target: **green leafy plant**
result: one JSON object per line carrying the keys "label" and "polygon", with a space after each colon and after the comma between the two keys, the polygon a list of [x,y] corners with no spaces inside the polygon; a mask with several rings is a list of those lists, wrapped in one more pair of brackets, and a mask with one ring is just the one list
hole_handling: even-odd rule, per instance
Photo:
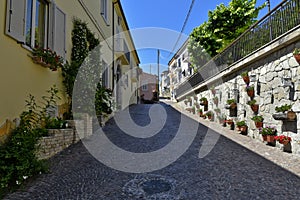
{"label": "green leafy plant", "polygon": [[246,126],[246,122],[244,121],[239,121],[235,123],[237,124],[236,125],[237,127]]}
{"label": "green leafy plant", "polygon": [[264,118],[262,116],[258,115],[251,118],[254,122],[263,122]]}
{"label": "green leafy plant", "polygon": [[48,168],[46,161],[38,160],[36,156],[36,152],[39,148],[37,144],[39,138],[48,135],[48,132],[46,128],[47,123],[46,122],[49,118],[47,111],[54,106],[59,98],[57,95],[58,91],[54,85],[50,90],[47,91],[48,95],[42,97],[41,105],[37,104],[34,96],[30,95],[28,100],[26,100],[26,109],[20,116],[20,125],[10,134],[9,138],[5,141],[4,145],[0,146],[0,197],[6,193],[20,186],[29,178],[40,173],[46,172]]}
{"label": "green leafy plant", "polygon": [[208,100],[207,99],[206,97],[202,97],[201,99],[200,97],[200,101],[204,102]]}
{"label": "green leafy plant", "polygon": [[246,86],[245,90],[247,91],[254,90],[254,86]]}
{"label": "green leafy plant", "polygon": [[293,105],[284,104],[286,105],[279,106],[279,107],[277,106],[275,107],[275,111],[278,112],[282,112],[283,113],[287,111],[291,110],[292,106]]}
{"label": "green leafy plant", "polygon": [[268,135],[276,135],[277,133],[277,129],[276,131],[275,127],[263,127],[265,128],[261,128],[259,131],[259,133],[263,135],[263,136]]}
{"label": "green leafy plant", "polygon": [[232,103],[236,103],[236,100],[234,99],[228,99],[227,102],[228,105],[231,105]]}
{"label": "green leafy plant", "polygon": [[217,113],[221,113],[221,110],[218,108],[217,108],[213,110]]}
{"label": "green leafy plant", "polygon": [[212,111],[208,111],[207,113],[206,111],[206,116],[210,117],[214,115]]}
{"label": "green leafy plant", "polygon": [[107,115],[112,113],[113,111],[112,91],[111,89],[101,86],[101,84],[98,84],[95,96],[95,105],[96,115],[98,116],[103,115]]}
{"label": "green leafy plant", "polygon": [[297,55],[300,54],[300,48],[295,48],[293,52],[293,55]]}
{"label": "green leafy plant", "polygon": [[202,109],[198,109],[198,113],[203,113],[203,110]]}
{"label": "green leafy plant", "polygon": [[251,106],[256,104],[256,100],[254,99],[247,102],[247,104]]}
{"label": "green leafy plant", "polygon": [[245,71],[241,73],[241,77],[245,77],[248,76],[248,71]]}
{"label": "green leafy plant", "polygon": [[52,71],[56,71],[59,68],[63,66],[64,61],[62,57],[60,56],[54,51],[48,48],[47,49],[41,48],[34,48],[32,52],[32,55],[35,62],[39,62],[45,66],[50,68]]}

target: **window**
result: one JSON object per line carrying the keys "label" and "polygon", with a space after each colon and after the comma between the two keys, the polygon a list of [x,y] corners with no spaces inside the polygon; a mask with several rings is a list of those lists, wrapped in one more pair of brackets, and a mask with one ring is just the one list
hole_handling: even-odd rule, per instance
{"label": "window", "polygon": [[108,8],[107,10],[108,7],[107,0],[101,0],[101,14],[104,19],[108,25]]}
{"label": "window", "polygon": [[48,47],[55,51],[64,58],[65,56],[65,20],[66,16],[54,3],[50,3],[45,0],[7,0],[6,21],[6,34],[13,38],[18,42],[24,44],[30,48],[39,47],[45,48]]}
{"label": "window", "polygon": [[148,83],[145,79],[142,83],[142,91],[148,91]]}
{"label": "window", "polygon": [[46,47],[46,41],[48,29],[47,23],[48,25],[48,4],[43,0],[27,0],[26,10],[26,14],[25,31],[26,37],[25,44],[30,47]]}

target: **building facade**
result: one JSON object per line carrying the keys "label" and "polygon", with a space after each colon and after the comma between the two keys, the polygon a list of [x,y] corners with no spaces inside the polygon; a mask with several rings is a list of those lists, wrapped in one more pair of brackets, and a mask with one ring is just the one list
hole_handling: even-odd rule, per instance
{"label": "building facade", "polygon": [[175,88],[180,84],[188,79],[194,72],[194,71],[191,65],[188,51],[187,47],[188,43],[188,39],[184,43],[178,50],[171,59],[168,64],[169,68],[170,85],[170,89],[171,99],[174,100],[176,99],[176,96],[174,88]]}
{"label": "building facade", "polygon": [[[2,22],[0,38],[1,52],[1,62],[0,89],[3,93],[0,103],[0,126],[7,120],[12,120],[18,117],[25,107],[25,101],[30,93],[39,100],[51,86],[56,85],[60,92],[60,98],[59,105],[64,105],[67,101],[61,69],[56,71],[52,71],[34,62],[31,56],[33,49],[38,47],[47,49],[48,48],[55,52],[63,58],[65,62],[70,62],[72,49],[72,39],[73,21],[75,18],[85,22],[90,30],[100,42],[104,53],[101,57],[101,64],[108,69],[98,76],[105,75],[102,81],[106,87],[113,89],[115,100],[120,108],[125,108],[127,104],[137,103],[138,91],[138,75],[137,71],[140,61],[130,34],[126,19],[120,2],[109,0],[89,1],[77,0],[68,1],[58,0],[5,0],[0,2],[0,21]],[[123,84],[118,84],[121,79]]]}
{"label": "building facade", "polygon": [[170,97],[170,81],[169,72],[170,71],[166,70],[162,72],[161,75],[160,90],[160,96],[165,97]]}
{"label": "building facade", "polygon": [[140,95],[143,95],[144,99],[147,100],[152,100],[154,96],[154,92],[157,92],[158,87],[157,82],[158,84],[158,79],[157,75],[150,74],[148,73],[142,72],[140,76],[139,75],[140,81],[139,79],[140,91]]}

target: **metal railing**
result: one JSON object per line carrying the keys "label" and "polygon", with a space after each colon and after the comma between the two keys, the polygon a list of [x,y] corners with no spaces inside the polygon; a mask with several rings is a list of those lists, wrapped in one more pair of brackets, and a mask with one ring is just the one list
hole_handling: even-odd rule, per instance
{"label": "metal railing", "polygon": [[176,96],[178,97],[185,93],[189,90],[196,87],[211,77],[216,75],[227,68],[232,64],[245,57],[273,40],[278,37],[287,32],[300,24],[300,0],[284,0],[270,12],[252,26],[234,41],[225,49],[219,54],[198,69],[198,72],[192,75],[189,79],[178,86],[175,90]]}

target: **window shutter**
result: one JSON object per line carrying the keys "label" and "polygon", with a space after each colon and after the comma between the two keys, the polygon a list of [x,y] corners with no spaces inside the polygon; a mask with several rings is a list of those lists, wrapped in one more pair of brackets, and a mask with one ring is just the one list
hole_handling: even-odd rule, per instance
{"label": "window shutter", "polygon": [[24,34],[25,28],[25,16],[26,4],[26,0],[7,0],[6,20],[6,34],[10,36],[16,40],[21,43],[25,43],[25,32]]}
{"label": "window shutter", "polygon": [[66,17],[65,13],[56,6],[55,7],[55,13],[54,22],[53,29],[54,27],[53,34],[53,49],[56,53],[64,58],[65,58],[66,48],[65,50],[66,36],[65,30],[66,28]]}

